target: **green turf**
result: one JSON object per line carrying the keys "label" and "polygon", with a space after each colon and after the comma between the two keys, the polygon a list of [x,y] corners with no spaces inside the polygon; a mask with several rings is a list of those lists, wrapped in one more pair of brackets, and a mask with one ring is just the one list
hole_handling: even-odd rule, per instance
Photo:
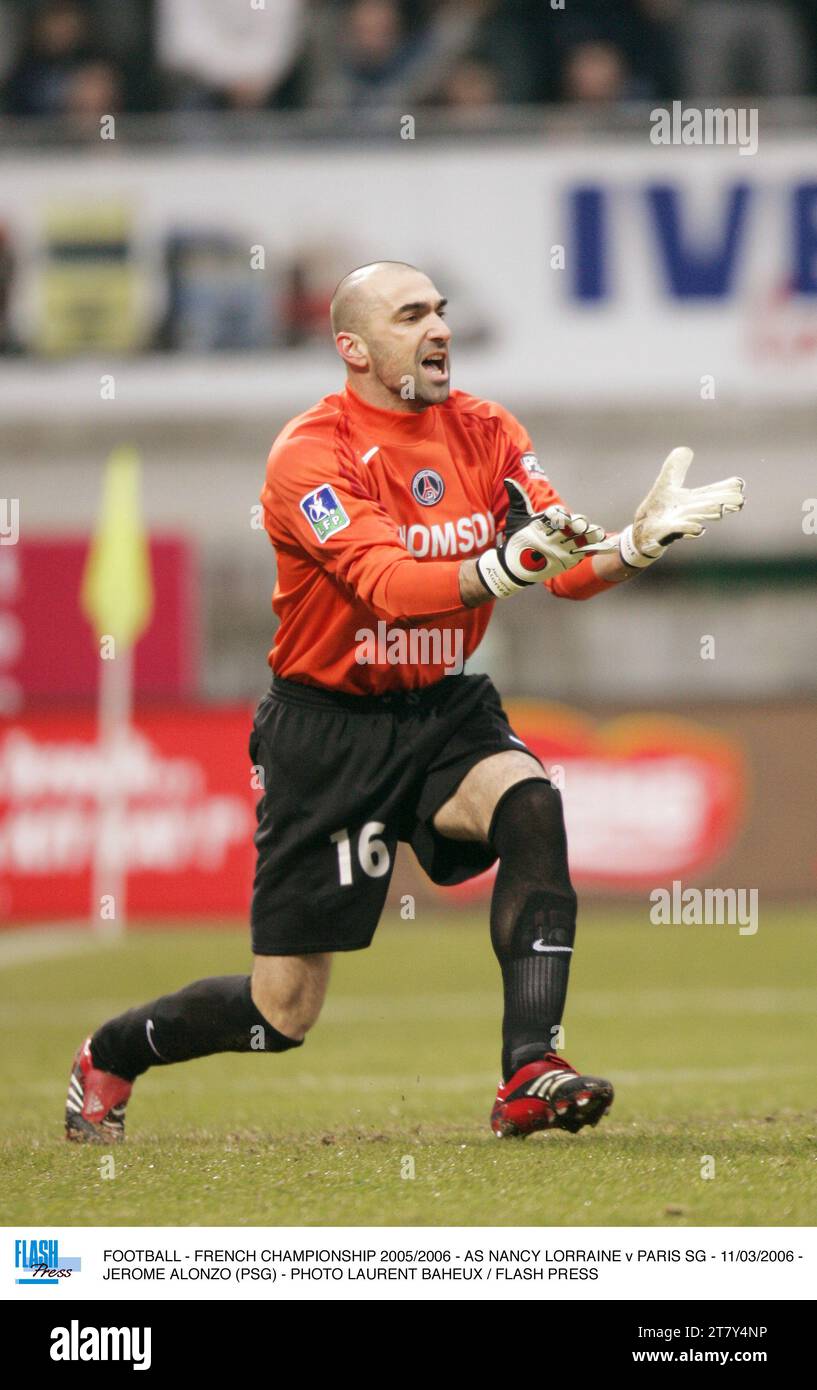
{"label": "green turf", "polygon": [[[116,1177],[101,1177],[103,1151],[66,1145],[61,1136],[61,1113],[70,1058],[81,1037],[113,1013],[206,974],[242,971],[248,960],[244,934],[235,931],[133,932],[125,944],[0,969],[4,1070],[2,1093],[2,1206],[8,1224],[234,1224],[673,1225],[814,1224],[817,1214],[817,1048],[813,913],[766,909],[754,938],[727,927],[655,927],[643,914],[583,912],[566,1019],[565,1055],[578,1065],[610,1076],[618,1091],[612,1114],[593,1132],[499,1142],[486,1126],[498,1065],[499,979],[482,919],[385,920],[370,951],[337,958],[325,1016],[302,1050],[283,1056],[224,1056],[153,1071],[138,1083],[128,1111],[128,1143],[115,1151]],[[715,1178],[700,1176],[706,1155],[715,1159]]]}

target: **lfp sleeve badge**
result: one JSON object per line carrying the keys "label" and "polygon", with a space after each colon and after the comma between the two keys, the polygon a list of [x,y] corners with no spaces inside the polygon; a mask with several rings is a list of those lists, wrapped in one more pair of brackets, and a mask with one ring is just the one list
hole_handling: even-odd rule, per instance
{"label": "lfp sleeve badge", "polygon": [[303,497],[300,502],[300,507],[322,545],[330,536],[350,525],[350,519],[333,488],[328,484],[317,488]]}

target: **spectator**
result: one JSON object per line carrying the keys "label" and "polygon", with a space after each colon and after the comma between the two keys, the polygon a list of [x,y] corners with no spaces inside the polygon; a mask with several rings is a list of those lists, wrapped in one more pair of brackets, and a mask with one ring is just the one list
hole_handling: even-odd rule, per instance
{"label": "spectator", "polygon": [[[88,62],[78,67],[70,76],[65,93],[65,114],[79,118],[95,118],[120,111],[123,103],[122,81],[121,76],[113,64],[102,60]],[[96,133],[98,127],[94,124],[91,128]]]}
{"label": "spectator", "polygon": [[[575,93],[574,100],[648,100],[670,95],[677,87],[673,18],[677,9],[677,0],[617,0],[616,5],[604,0],[581,0],[581,4],[572,10],[561,35],[562,49],[560,95]],[[577,46],[586,50],[577,56],[573,53]]]}
{"label": "spectator", "polygon": [[[566,88],[605,83],[612,89],[619,85],[621,97],[649,99],[673,93],[677,86],[673,20],[679,0],[579,0],[566,0],[565,9],[552,9],[546,0],[494,0],[492,11],[481,28],[479,49],[499,68],[502,98],[509,101],[550,102],[564,99]],[[586,44],[605,48],[606,54],[594,50],[571,60],[572,51]],[[622,69],[616,79],[613,68]]]}
{"label": "spectator", "polygon": [[55,116],[65,113],[71,100],[72,84],[83,67],[98,60],[100,56],[91,42],[88,11],[75,0],[50,0],[38,7],[30,24],[29,32],[23,39],[21,51],[7,82],[6,108],[13,115]]}
{"label": "spectator", "polygon": [[488,110],[500,103],[499,76],[496,69],[477,56],[463,58],[452,70],[443,86],[442,95],[443,104],[464,113]]}
{"label": "spectator", "polygon": [[345,3],[326,6],[318,17],[312,49],[310,99],[315,104],[331,108],[401,108],[408,110],[438,95],[454,65],[469,49],[477,27],[489,7],[490,0],[441,0],[440,5],[410,4],[402,0],[349,0]]}
{"label": "spectator", "polygon": [[302,50],[304,37],[304,0],[266,0],[263,8],[221,0],[158,0],[157,61],[169,79],[168,95],[171,106],[245,109],[262,108],[273,104],[295,68]]}
{"label": "spectator", "polygon": [[624,54],[613,44],[601,42],[579,43],[568,52],[563,73],[563,98],[570,102],[588,104],[609,103],[623,99],[627,93],[628,70]]}

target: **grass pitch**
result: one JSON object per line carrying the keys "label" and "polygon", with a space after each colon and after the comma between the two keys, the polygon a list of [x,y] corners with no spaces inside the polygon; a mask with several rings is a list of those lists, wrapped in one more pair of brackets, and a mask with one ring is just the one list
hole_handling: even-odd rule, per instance
{"label": "grass pitch", "polygon": [[[740,937],[736,927],[655,927],[643,913],[582,911],[566,1019],[565,1055],[578,1066],[611,1077],[618,1093],[612,1112],[598,1128],[575,1137],[559,1133],[497,1142],[486,1125],[498,1072],[500,989],[484,917],[383,921],[370,951],[337,957],[325,1015],[303,1049],[283,1056],[227,1055],[151,1071],[137,1084],[128,1112],[127,1143],[114,1150],[67,1146],[62,1137],[62,1110],[71,1057],[81,1038],[112,1014],[208,974],[239,972],[249,967],[246,937],[234,930],[132,932],[122,947],[84,946],[23,964],[0,959],[3,1078],[0,1108],[3,1222],[16,1225],[618,1225],[797,1225],[817,1221],[817,985],[814,962],[815,914],[805,910],[765,910],[755,937]],[[114,1152],[116,1177],[102,1178],[101,1158]]]}

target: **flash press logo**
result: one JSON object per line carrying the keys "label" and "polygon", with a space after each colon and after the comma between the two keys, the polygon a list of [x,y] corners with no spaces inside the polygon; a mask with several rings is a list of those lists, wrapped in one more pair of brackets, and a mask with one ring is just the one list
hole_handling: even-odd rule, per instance
{"label": "flash press logo", "polygon": [[15,1283],[39,1286],[48,1286],[59,1285],[81,1269],[81,1259],[77,1256],[60,1256],[58,1241],[52,1238],[15,1239]]}
{"label": "flash press logo", "polygon": [[151,1343],[152,1335],[150,1327],[80,1327],[78,1320],[72,1320],[68,1326],[59,1326],[52,1329],[50,1357],[53,1361],[113,1361],[130,1362],[134,1371],[147,1370],[151,1365]]}

